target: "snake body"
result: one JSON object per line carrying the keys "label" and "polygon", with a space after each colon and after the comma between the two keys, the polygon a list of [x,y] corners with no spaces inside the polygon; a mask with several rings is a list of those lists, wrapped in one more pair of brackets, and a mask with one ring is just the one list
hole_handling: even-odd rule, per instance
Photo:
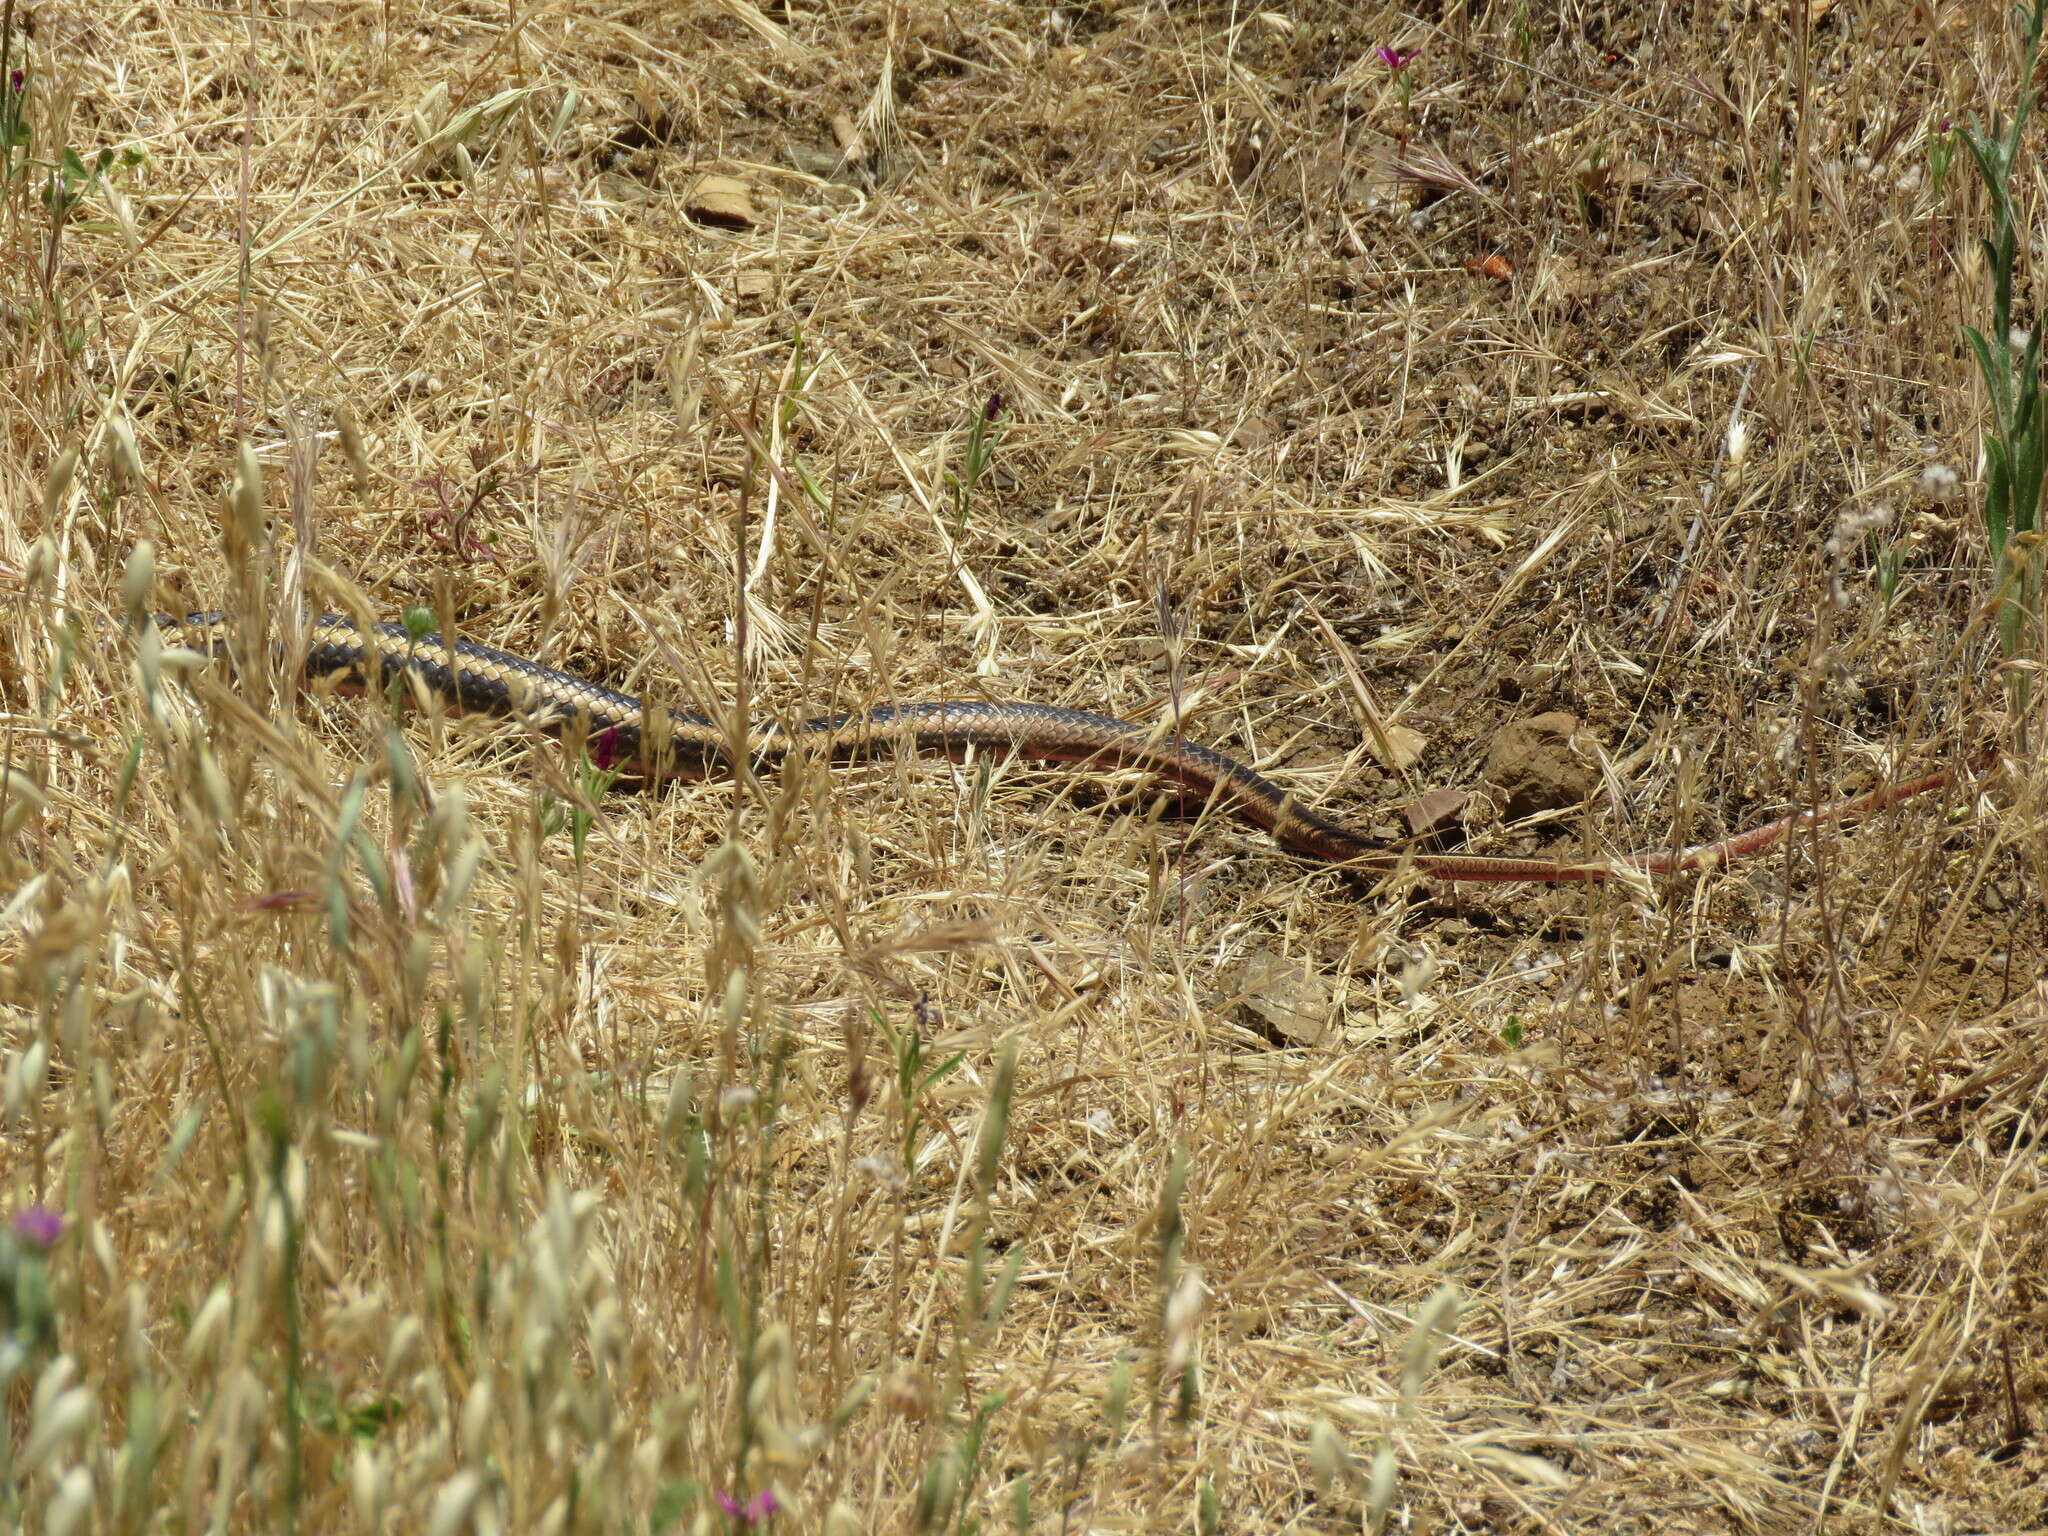
{"label": "snake body", "polygon": [[[769,767],[796,751],[840,763],[902,752],[958,758],[975,751],[1028,760],[1145,771],[1172,785],[1191,803],[1217,805],[1268,831],[1287,850],[1361,874],[1384,875],[1409,870],[1441,881],[1588,883],[1707,867],[1750,855],[1799,830],[1844,824],[1953,782],[1948,769],[1788,815],[1732,837],[1683,848],[1633,853],[1607,861],[1567,862],[1426,852],[1397,848],[1311,808],[1267,778],[1220,751],[1104,714],[1024,702],[952,700],[883,704],[864,711],[817,716],[790,727],[758,722],[750,730],[745,751],[757,766]],[[369,690],[409,678],[448,708],[526,720],[549,735],[580,731],[595,762],[638,781],[695,780],[731,772],[733,757],[728,730],[704,714],[655,705],[581,677],[475,642],[414,635],[398,623],[378,622],[365,629],[346,616],[327,614],[312,620],[306,662],[308,679],[346,690]],[[230,624],[220,612],[157,619],[167,639],[210,655],[230,651]]]}

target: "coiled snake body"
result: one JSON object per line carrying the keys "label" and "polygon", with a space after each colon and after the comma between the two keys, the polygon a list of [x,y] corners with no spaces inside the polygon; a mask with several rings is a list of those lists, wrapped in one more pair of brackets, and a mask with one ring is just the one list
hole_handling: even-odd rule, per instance
{"label": "coiled snake body", "polygon": [[[764,767],[800,750],[836,763],[904,751],[957,758],[974,749],[1029,760],[1146,771],[1177,787],[1188,802],[1219,805],[1266,830],[1293,852],[1367,875],[1411,870],[1438,880],[1466,882],[1602,882],[1629,873],[1653,875],[1704,867],[1753,854],[1797,830],[1847,823],[1953,781],[1949,769],[1792,814],[1732,837],[1698,845],[1581,863],[1412,851],[1393,847],[1308,807],[1265,777],[1221,752],[1102,714],[1021,702],[967,700],[884,704],[863,712],[818,716],[789,728],[761,722],[750,733],[746,752]],[[449,708],[526,719],[550,735],[581,728],[595,760],[637,780],[699,779],[731,771],[732,757],[727,731],[704,714],[658,707],[590,680],[480,644],[412,634],[401,624],[380,621],[365,631],[346,616],[327,614],[313,620],[306,664],[309,679],[364,690],[408,676]],[[227,651],[230,627],[221,613],[157,618],[166,638],[209,655]]]}

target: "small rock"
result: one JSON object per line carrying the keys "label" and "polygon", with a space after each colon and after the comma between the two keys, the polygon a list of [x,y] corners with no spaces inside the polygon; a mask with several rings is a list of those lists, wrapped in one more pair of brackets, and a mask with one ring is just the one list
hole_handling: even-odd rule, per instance
{"label": "small rock", "polygon": [[1519,820],[1538,813],[1580,804],[1590,796],[1596,784],[1593,762],[1574,743],[1580,723],[1569,713],[1553,712],[1510,723],[1495,736],[1486,758],[1485,779],[1502,791],[1507,819]]}

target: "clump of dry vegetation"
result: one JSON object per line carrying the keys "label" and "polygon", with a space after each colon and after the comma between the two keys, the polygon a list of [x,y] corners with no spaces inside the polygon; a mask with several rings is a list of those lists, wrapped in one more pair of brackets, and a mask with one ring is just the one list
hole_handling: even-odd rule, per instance
{"label": "clump of dry vegetation", "polygon": [[[1976,1531],[2041,1527],[2048,1300],[2042,1289],[2042,777],[2024,749],[2039,628],[2007,636],[1975,511],[1986,398],[1961,331],[1989,314],[1988,204],[1946,125],[2019,99],[2014,44],[1994,4],[1393,7],[932,0],[197,7],[9,0],[0,197],[0,707],[0,1050],[6,1520],[67,1531]],[[1630,888],[1360,888],[1218,815],[1179,820],[1141,782],[994,762],[890,763],[630,797],[521,726],[306,690],[285,661],[308,613],[339,608],[435,625],[666,700],[792,718],[889,699],[1004,695],[1174,723],[1362,822],[1493,851],[1578,855],[1701,838],[1913,768],[2005,748],[2000,767],[1844,837],[1802,836],[1752,866]],[[239,627],[237,666],[166,649],[146,616],[220,607]],[[2040,206],[2040,158],[2022,150],[2013,206]],[[2024,234],[2013,324],[2039,313]]]}

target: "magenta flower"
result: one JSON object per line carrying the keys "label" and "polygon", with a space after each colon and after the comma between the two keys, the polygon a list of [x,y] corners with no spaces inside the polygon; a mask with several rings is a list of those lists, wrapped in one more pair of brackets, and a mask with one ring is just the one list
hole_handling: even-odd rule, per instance
{"label": "magenta flower", "polygon": [[1383,44],[1374,49],[1376,57],[1391,71],[1398,74],[1419,55],[1420,49],[1397,49]]}
{"label": "magenta flower", "polygon": [[715,1490],[715,1498],[722,1509],[750,1526],[763,1523],[779,1511],[779,1502],[770,1488],[765,1488],[743,1504],[724,1490]]}
{"label": "magenta flower", "polygon": [[12,1219],[13,1229],[20,1239],[32,1247],[46,1251],[54,1247],[64,1233],[66,1220],[61,1211],[39,1205],[25,1208],[15,1213]]}

